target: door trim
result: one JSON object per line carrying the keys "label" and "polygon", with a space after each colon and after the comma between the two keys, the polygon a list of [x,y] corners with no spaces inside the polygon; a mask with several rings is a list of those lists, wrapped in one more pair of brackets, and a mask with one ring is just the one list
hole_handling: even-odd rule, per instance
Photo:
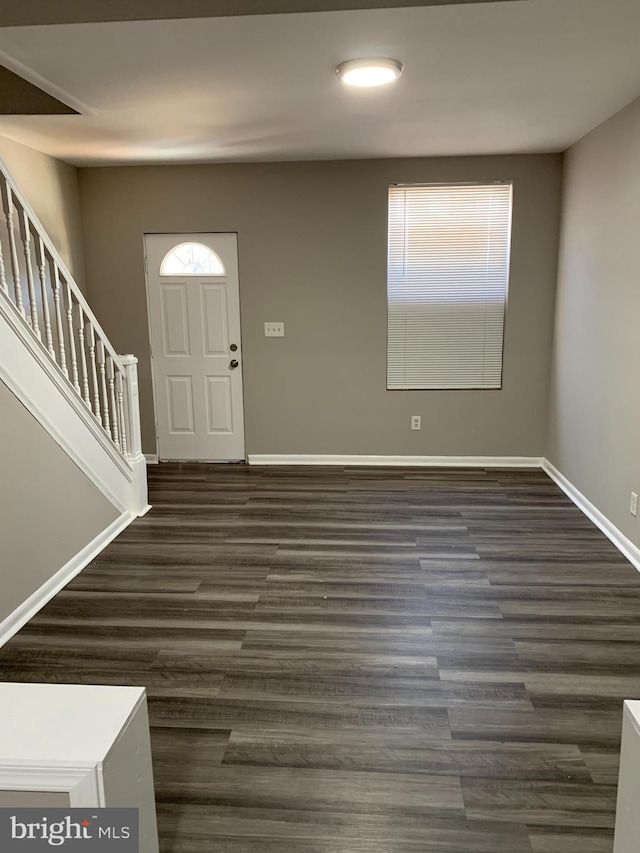
{"label": "door trim", "polygon": [[[155,454],[144,454],[147,459],[154,463],[169,461],[174,462],[199,462],[213,464],[229,464],[235,462],[247,463],[248,459],[246,443],[246,409],[244,371],[244,347],[242,339],[242,298],[239,269],[239,236],[236,230],[210,232],[194,231],[181,232],[175,231],[144,231],[142,237],[143,261],[144,265],[147,326],[149,342],[149,353],[151,373],[151,386],[154,416]],[[238,252],[238,301],[240,338],[242,357],[239,367],[242,378],[242,394],[243,456],[236,460],[180,460],[176,459],[166,460],[161,458],[159,451],[159,436],[155,368],[153,350],[153,337],[151,321],[149,277],[146,243],[146,236],[181,236],[190,237],[200,235],[204,237],[220,234],[233,234],[236,238],[236,245]]]}

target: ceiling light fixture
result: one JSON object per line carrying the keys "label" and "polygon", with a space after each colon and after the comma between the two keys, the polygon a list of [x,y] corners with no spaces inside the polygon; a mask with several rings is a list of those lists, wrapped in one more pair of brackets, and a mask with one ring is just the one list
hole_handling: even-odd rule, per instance
{"label": "ceiling light fixture", "polygon": [[342,63],[335,69],[340,80],[346,84],[351,86],[367,88],[385,85],[393,82],[401,76],[403,69],[403,64],[395,59],[387,58],[365,58],[348,60]]}

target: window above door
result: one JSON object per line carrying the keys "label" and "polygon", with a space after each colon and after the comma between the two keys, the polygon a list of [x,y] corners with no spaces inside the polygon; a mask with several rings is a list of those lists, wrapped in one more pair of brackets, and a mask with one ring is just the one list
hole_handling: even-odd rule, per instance
{"label": "window above door", "polygon": [[175,246],[163,259],[160,269],[160,276],[210,275],[219,276],[225,276],[225,268],[220,258],[207,246],[193,242],[186,242]]}

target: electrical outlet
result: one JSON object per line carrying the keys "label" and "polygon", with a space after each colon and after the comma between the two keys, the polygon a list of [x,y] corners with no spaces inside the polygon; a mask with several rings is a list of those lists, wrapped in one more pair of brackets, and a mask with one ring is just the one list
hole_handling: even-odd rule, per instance
{"label": "electrical outlet", "polygon": [[284,337],[284,322],[264,322],[264,332],[265,336],[270,337]]}
{"label": "electrical outlet", "polygon": [[636,492],[631,492],[630,503],[630,512],[633,516],[637,516],[638,502],[638,496]]}
{"label": "electrical outlet", "polygon": [[268,337],[284,337],[284,322],[264,322],[264,335]]}
{"label": "electrical outlet", "polygon": [[411,430],[421,430],[421,416],[411,416]]}

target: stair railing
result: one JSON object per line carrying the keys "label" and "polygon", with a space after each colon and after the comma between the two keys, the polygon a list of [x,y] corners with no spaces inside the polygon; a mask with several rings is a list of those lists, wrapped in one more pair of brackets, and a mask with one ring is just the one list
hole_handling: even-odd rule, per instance
{"label": "stair railing", "polygon": [[119,357],[90,308],[85,298],[37,218],[0,161],[0,191],[2,202],[0,222],[0,292],[13,306],[91,414],[96,423],[107,436],[126,462],[141,456],[137,391],[137,359],[131,356]]}

